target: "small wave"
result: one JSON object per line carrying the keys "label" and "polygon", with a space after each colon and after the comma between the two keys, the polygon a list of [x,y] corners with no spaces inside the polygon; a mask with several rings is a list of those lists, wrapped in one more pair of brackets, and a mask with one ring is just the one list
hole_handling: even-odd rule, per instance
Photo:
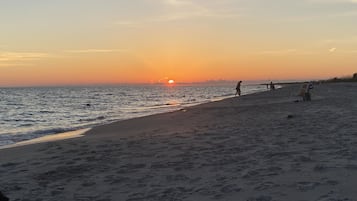
{"label": "small wave", "polygon": [[19,125],[19,127],[29,127],[34,125],[32,124],[23,124]]}
{"label": "small wave", "polygon": [[14,103],[10,102],[5,104],[8,106],[24,106],[24,104],[20,103]]}
{"label": "small wave", "polygon": [[0,140],[0,146],[3,146],[15,143],[13,140]]}
{"label": "small wave", "polygon": [[19,122],[31,122],[35,123],[38,122],[34,119],[15,119],[12,121]]}
{"label": "small wave", "polygon": [[34,119],[29,119],[29,117],[27,117],[23,114],[19,114],[15,116],[18,116],[23,115],[21,116],[25,118],[12,118],[4,119],[0,119],[0,121],[9,122],[36,122],[36,120]]}
{"label": "small wave", "polygon": [[42,110],[44,111],[39,111],[39,113],[48,114],[52,114],[56,112],[52,111]]}
{"label": "small wave", "polygon": [[48,129],[38,130],[28,134],[32,135],[30,134],[35,135],[41,135],[54,134],[66,132],[74,130],[75,129],[71,129],[57,128],[51,128],[53,129]]}
{"label": "small wave", "polygon": [[39,130],[34,131],[30,132],[20,133],[9,133],[1,134],[0,137],[0,146],[8,145],[21,142],[24,141],[30,140],[48,135],[50,135],[68,132],[78,130],[84,128],[82,127],[75,127],[71,128],[55,128]]}
{"label": "small wave", "polygon": [[98,116],[100,117],[91,118],[83,119],[79,119],[80,122],[89,122],[98,120],[102,120],[106,118],[103,116]]}
{"label": "small wave", "polygon": [[234,95],[234,93],[225,93],[227,94],[223,94],[219,96],[213,96],[216,98],[221,98],[228,97]]}
{"label": "small wave", "polygon": [[156,104],[149,106],[151,105],[147,106],[142,107],[145,109],[154,109],[167,108],[175,106],[179,106],[181,104],[177,102],[169,102],[167,103],[160,104]]}

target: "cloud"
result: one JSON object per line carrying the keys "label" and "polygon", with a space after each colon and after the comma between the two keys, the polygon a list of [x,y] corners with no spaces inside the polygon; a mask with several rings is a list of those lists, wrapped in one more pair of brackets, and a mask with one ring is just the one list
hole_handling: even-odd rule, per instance
{"label": "cloud", "polygon": [[351,4],[351,3],[353,4],[357,3],[357,0],[308,0],[308,2],[319,3],[347,3]]}
{"label": "cloud", "polygon": [[49,54],[45,53],[37,52],[0,52],[0,61],[12,62],[15,61],[29,61],[38,60],[49,57]]}
{"label": "cloud", "polygon": [[176,6],[182,6],[189,5],[193,5],[193,2],[185,0],[163,0],[162,2],[169,5]]}
{"label": "cloud", "polygon": [[331,53],[336,51],[337,48],[332,48],[328,50],[330,51],[328,52],[332,52]]}
{"label": "cloud", "polygon": [[348,37],[332,39],[328,39],[320,41],[319,43],[323,45],[329,45],[333,46],[337,44],[345,44],[343,45],[349,44],[353,44],[357,43],[357,36],[352,36]]}
{"label": "cloud", "polygon": [[161,21],[169,21],[199,17],[223,18],[233,18],[241,16],[232,10],[220,9],[216,7],[214,8],[210,8],[206,5],[205,7],[202,3],[200,4],[192,2],[194,1],[180,0],[163,0],[164,3],[171,6],[175,8],[175,10],[166,15],[160,17]]}
{"label": "cloud", "polygon": [[165,7],[164,12],[155,16],[151,16],[147,18],[139,20],[121,20],[114,23],[116,25],[125,26],[131,28],[137,28],[141,26],[149,23],[166,22],[170,22],[174,21],[185,20],[195,18],[213,18],[220,19],[236,18],[242,16],[235,9],[229,8],[220,8],[215,4],[213,4],[217,7],[200,4],[192,1],[184,0],[162,0],[158,2]]}
{"label": "cloud", "polygon": [[35,66],[33,64],[25,63],[4,63],[0,62],[0,67],[8,67],[23,66]]}
{"label": "cloud", "polygon": [[[284,18],[279,19],[279,21],[288,22],[301,22],[321,20],[327,21],[327,20],[339,18],[349,18],[354,19],[357,15],[357,10],[350,10],[348,6],[350,6],[350,8],[354,8],[352,7],[356,6],[351,4],[357,4],[357,0],[305,0],[305,3],[312,4],[320,4],[316,6],[324,6],[334,8],[332,7],[339,6],[344,6],[345,10],[337,9],[332,9],[328,11],[330,12],[316,12],[308,14],[293,16],[288,16]],[[336,4],[340,4],[341,5],[336,5]]]}
{"label": "cloud", "polygon": [[295,53],[298,51],[295,49],[287,49],[283,50],[271,50],[258,52],[258,54],[269,54],[273,55],[286,54]]}
{"label": "cloud", "polygon": [[67,50],[64,52],[69,53],[104,53],[119,52],[123,52],[128,50],[122,49],[78,49],[76,50]]}
{"label": "cloud", "polygon": [[123,26],[123,27],[132,28],[139,28],[142,23],[144,23],[144,21],[135,21],[126,20],[122,21],[118,21],[114,23],[114,25]]}
{"label": "cloud", "polygon": [[264,55],[278,56],[283,55],[313,55],[318,53],[316,52],[303,50],[291,49],[283,49],[281,50],[273,50],[263,51],[257,52],[257,54]]}
{"label": "cloud", "polygon": [[34,65],[30,62],[33,61],[37,61],[42,59],[51,57],[52,56],[47,53],[37,52],[12,52],[6,51],[8,52],[0,52],[0,67],[5,67],[24,66],[32,66]]}
{"label": "cloud", "polygon": [[341,53],[339,52],[346,54],[357,54],[357,50],[340,50],[337,52]]}
{"label": "cloud", "polygon": [[196,9],[198,10],[190,11],[185,11],[173,13],[161,16],[151,20],[151,21],[156,22],[165,22],[182,20],[194,18],[201,18],[199,17],[208,18],[220,18],[224,19],[231,18],[236,18],[240,16],[241,15],[233,13],[215,12],[211,11],[207,9]]}

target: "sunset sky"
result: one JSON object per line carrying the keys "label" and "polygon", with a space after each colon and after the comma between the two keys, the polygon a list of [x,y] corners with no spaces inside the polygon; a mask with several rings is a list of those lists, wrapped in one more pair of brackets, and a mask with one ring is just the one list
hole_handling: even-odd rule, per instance
{"label": "sunset sky", "polygon": [[299,79],[317,79],[351,75],[357,71],[357,0],[0,0],[0,86],[16,86],[121,83],[154,83],[172,79],[178,82],[197,82],[209,80],[276,80]]}

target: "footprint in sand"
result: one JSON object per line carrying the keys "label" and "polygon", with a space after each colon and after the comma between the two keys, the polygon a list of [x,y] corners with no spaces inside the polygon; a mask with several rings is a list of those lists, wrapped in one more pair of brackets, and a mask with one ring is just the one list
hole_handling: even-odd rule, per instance
{"label": "footprint in sand", "polygon": [[264,195],[257,197],[250,198],[246,201],[272,201],[273,200],[272,197],[268,196],[262,196]]}
{"label": "footprint in sand", "polygon": [[307,182],[303,181],[305,182],[297,182],[294,184],[297,189],[302,192],[313,190],[317,187],[321,185],[321,183],[317,182]]}

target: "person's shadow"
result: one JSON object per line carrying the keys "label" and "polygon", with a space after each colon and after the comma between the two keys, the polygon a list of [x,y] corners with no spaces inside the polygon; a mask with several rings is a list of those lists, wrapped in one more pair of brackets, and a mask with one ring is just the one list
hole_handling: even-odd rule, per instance
{"label": "person's shadow", "polygon": [[8,198],[4,195],[3,194],[0,190],[0,201],[9,201],[9,198]]}

